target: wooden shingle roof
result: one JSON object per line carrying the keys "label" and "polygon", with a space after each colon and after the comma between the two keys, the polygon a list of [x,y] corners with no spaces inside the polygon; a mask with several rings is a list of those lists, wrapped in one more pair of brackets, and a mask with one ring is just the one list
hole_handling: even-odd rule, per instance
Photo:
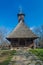
{"label": "wooden shingle roof", "polygon": [[37,36],[26,26],[24,22],[20,21],[13,31],[6,37],[9,38],[37,38]]}

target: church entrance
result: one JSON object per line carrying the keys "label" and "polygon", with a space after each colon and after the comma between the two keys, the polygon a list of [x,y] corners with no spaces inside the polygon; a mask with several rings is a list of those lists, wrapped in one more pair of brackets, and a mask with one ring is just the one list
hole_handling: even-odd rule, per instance
{"label": "church entrance", "polygon": [[19,43],[20,46],[23,47],[25,46],[25,40],[23,39],[21,39]]}

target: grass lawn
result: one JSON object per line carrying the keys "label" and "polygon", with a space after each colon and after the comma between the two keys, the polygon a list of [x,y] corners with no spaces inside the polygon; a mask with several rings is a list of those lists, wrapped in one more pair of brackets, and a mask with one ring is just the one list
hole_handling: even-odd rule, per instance
{"label": "grass lawn", "polygon": [[39,59],[43,61],[43,49],[31,49],[28,51],[30,51],[38,57],[39,57]]}
{"label": "grass lawn", "polygon": [[12,57],[13,57],[14,53],[16,53],[16,51],[14,50],[10,51],[12,50],[0,50],[0,65],[8,65]]}

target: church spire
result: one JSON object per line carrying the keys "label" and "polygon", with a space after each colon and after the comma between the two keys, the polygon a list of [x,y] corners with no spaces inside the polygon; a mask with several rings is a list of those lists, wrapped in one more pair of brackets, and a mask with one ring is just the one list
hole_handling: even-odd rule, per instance
{"label": "church spire", "polygon": [[18,20],[20,23],[21,19],[23,23],[24,22],[24,18],[25,14],[23,12],[21,6],[19,9],[19,13],[17,14],[18,16]]}

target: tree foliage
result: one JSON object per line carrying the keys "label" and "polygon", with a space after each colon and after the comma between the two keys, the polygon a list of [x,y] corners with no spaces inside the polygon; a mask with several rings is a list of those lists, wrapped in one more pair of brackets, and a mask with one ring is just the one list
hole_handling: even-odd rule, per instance
{"label": "tree foliage", "polygon": [[2,27],[0,27],[0,45],[5,45],[9,44],[8,40],[6,38],[8,32],[6,28]]}
{"label": "tree foliage", "polygon": [[43,48],[43,25],[37,28],[35,28],[34,32],[36,33],[39,38],[37,39],[38,45],[39,47]]}

